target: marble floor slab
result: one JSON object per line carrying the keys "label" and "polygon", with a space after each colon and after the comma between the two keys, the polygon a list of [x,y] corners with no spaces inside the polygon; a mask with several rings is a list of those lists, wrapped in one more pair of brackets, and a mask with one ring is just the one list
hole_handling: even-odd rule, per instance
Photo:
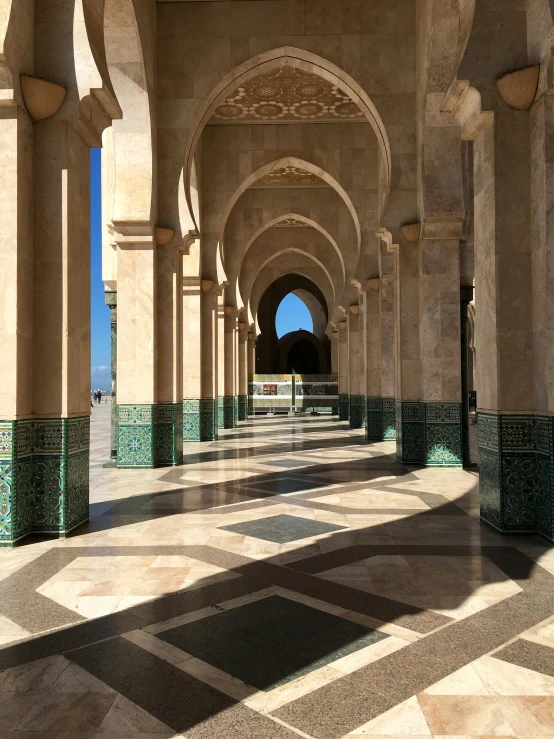
{"label": "marble floor slab", "polygon": [[145,739],[155,737],[228,739],[382,737],[554,737],[554,551],[536,540],[501,536],[480,524],[478,471],[423,469],[397,463],[394,443],[366,444],[363,433],[330,416],[255,417],[220,433],[217,442],[185,443],[185,462],[178,467],[135,471],[102,467],[109,458],[109,404],[93,407],[91,423],[90,522],[66,540],[33,540],[16,549],[0,551],[0,738]]}

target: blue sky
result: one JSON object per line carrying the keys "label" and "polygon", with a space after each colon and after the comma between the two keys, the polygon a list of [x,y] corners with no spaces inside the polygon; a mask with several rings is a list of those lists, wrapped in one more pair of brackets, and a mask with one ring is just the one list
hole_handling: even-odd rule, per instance
{"label": "blue sky", "polygon": [[[91,345],[91,388],[110,389],[110,336],[109,309],[104,302],[104,288],[101,271],[102,225],[101,190],[101,149],[91,149],[90,155],[91,183]],[[276,328],[278,337],[301,328],[312,332],[313,326],[311,316],[303,301],[290,293],[283,300],[279,306],[276,316]]]}
{"label": "blue sky", "polygon": [[313,332],[313,323],[310,312],[303,301],[292,293],[288,293],[279,305],[276,315],[276,330],[278,338],[281,338],[284,334],[301,329]]}

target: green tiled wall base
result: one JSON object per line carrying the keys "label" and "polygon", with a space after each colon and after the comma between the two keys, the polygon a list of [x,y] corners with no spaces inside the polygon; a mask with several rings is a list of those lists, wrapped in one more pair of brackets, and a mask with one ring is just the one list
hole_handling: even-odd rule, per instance
{"label": "green tiled wall base", "polygon": [[239,395],[237,399],[238,403],[238,421],[242,421],[247,420],[248,414],[248,395]]}
{"label": "green tiled wall base", "polygon": [[192,399],[188,398],[183,400],[183,440],[187,442],[190,441],[210,441],[217,439],[217,430],[215,426],[215,401],[213,398],[199,399]]}
{"label": "green tiled wall base", "polygon": [[462,467],[461,410],[461,403],[450,403],[396,402],[396,425],[397,457],[400,462],[407,464],[419,464],[431,467]]}
{"label": "green tiled wall base", "polygon": [[419,402],[404,402],[396,401],[396,426],[397,458],[399,462],[406,464],[424,464],[424,451],[425,447],[424,438],[424,404]]}
{"label": "green tiled wall base", "polygon": [[224,428],[229,429],[235,428],[237,424],[237,403],[236,396],[223,396],[223,418]]}
{"label": "green tiled wall base", "polygon": [[396,440],[396,418],[395,399],[388,397],[382,397],[383,411],[383,440],[388,441]]}
{"label": "green tiled wall base", "polygon": [[224,396],[217,396],[217,429],[221,429],[225,428],[224,401]]}
{"label": "green tiled wall base", "polygon": [[538,493],[537,499],[538,521],[538,533],[549,542],[554,542],[554,418],[538,416],[536,420],[536,466]]}
{"label": "green tiled wall base", "polygon": [[365,404],[364,396],[356,395],[349,395],[349,411],[350,429],[358,429],[364,426]]}
{"label": "green tiled wall base", "polygon": [[181,402],[160,404],[156,405],[157,419],[155,430],[155,452],[157,465],[176,465],[182,463],[183,459],[183,405]]}
{"label": "green tiled wall base", "polygon": [[118,468],[151,468],[162,465],[173,465],[182,463],[183,415],[183,403],[140,404],[132,405],[118,404],[118,451],[117,464]]}
{"label": "green tiled wall base", "polygon": [[349,398],[348,394],[339,394],[339,421],[347,421],[349,417]]}
{"label": "green tiled wall base", "polygon": [[154,437],[155,413],[155,405],[151,404],[124,405],[118,404],[118,451],[117,464],[118,468],[155,468]]}
{"label": "green tiled wall base", "polygon": [[185,442],[192,441],[201,441],[200,424],[200,405],[202,401],[198,399],[187,398],[183,400],[183,439]]}
{"label": "green tiled wall base", "polygon": [[366,397],[365,400],[366,422],[366,441],[383,441],[383,403],[381,397]]}
{"label": "green tiled wall base", "polygon": [[[544,432],[552,434],[552,419],[546,419],[546,429],[541,428],[540,450],[537,455],[537,419],[533,416],[478,413],[481,519],[502,533],[537,533],[541,517],[542,534],[547,536],[549,509],[551,515],[552,489],[550,482],[550,467],[552,460],[550,453],[551,441],[544,438]],[[538,479],[537,472],[538,468],[547,477],[548,483]],[[546,443],[549,448],[547,465],[545,450]],[[539,517],[539,505],[542,512]]]}
{"label": "green tiled wall base", "polygon": [[463,467],[462,441],[462,412],[461,403],[445,402],[436,402],[434,403],[425,403],[425,455],[424,464],[428,467]]}
{"label": "green tiled wall base", "polygon": [[65,536],[88,520],[89,512],[89,454],[90,420],[88,416],[68,419],[44,419],[0,422],[0,546],[11,546],[29,533]]}
{"label": "green tiled wall base", "polygon": [[204,398],[200,400],[200,417],[199,421],[200,427],[200,441],[207,441],[216,440],[218,436],[217,428],[217,399],[213,398]]}

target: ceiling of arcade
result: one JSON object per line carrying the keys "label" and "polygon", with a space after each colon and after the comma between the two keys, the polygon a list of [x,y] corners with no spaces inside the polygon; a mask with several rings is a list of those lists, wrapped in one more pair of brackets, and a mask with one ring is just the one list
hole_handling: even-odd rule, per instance
{"label": "ceiling of arcade", "polygon": [[[351,283],[359,263],[360,250],[372,247],[377,224],[378,156],[375,135],[368,123],[316,123],[308,121],[303,123],[207,125],[202,136],[202,233],[206,259],[220,244],[226,277],[229,283],[226,298],[231,303],[242,303],[235,291],[243,257],[255,236],[265,228],[287,232],[278,239],[284,250],[288,242],[297,243],[291,232],[298,231],[301,237],[314,226],[332,237],[341,253],[340,273],[345,278],[342,285],[337,285],[338,295],[345,304],[356,300],[357,292]],[[247,303],[248,294],[241,285],[242,302]],[[295,228],[283,228],[284,223]]]}
{"label": "ceiling of arcade", "polygon": [[296,275],[302,277],[311,282],[320,290],[325,302],[326,311],[330,318],[334,310],[335,304],[333,289],[329,276],[315,261],[306,254],[284,253],[278,259],[274,259],[267,263],[259,272],[252,285],[250,297],[248,318],[259,323],[257,315],[261,300],[268,287],[281,278]]}
{"label": "ceiling of arcade", "polygon": [[[165,130],[187,129],[199,185],[199,220],[202,248],[202,271],[206,278],[220,277],[222,264],[227,285],[225,299],[237,305],[247,303],[256,275],[248,275],[249,290],[241,271],[250,268],[244,252],[258,251],[271,241],[274,249],[295,248],[312,230],[325,245],[326,269],[340,275],[340,284],[334,284],[333,305],[348,305],[358,298],[352,279],[364,281],[366,269],[377,270],[379,243],[374,233],[382,223],[383,205],[388,196],[386,225],[393,230],[416,215],[415,32],[415,3],[396,0],[335,0],[303,5],[302,13],[293,13],[293,2],[277,0],[264,3],[159,3],[158,28],[160,43],[159,129],[163,148]],[[297,252],[286,252],[292,269]],[[179,143],[174,133],[170,135],[172,147]],[[190,161],[185,140],[184,162]],[[164,172],[174,167],[161,162]],[[268,270],[258,259],[259,270]],[[316,271],[319,280],[325,271]]]}
{"label": "ceiling of arcade", "polygon": [[245,82],[238,87],[215,108],[209,124],[251,122],[301,122],[305,121],[332,122],[343,120],[352,120],[365,121],[364,115],[357,104],[336,85],[316,74],[291,67],[282,67],[257,76]]}
{"label": "ceiling of arcade", "polygon": [[[302,274],[310,277],[325,295],[330,317],[335,313],[338,304],[337,297],[341,295],[344,284],[342,277],[340,257],[326,239],[314,229],[292,229],[299,235],[296,240],[282,239],[282,230],[269,228],[256,243],[245,259],[241,271],[239,288],[242,296],[246,296],[245,307],[247,314],[254,315],[256,310],[254,306],[255,285],[263,283],[267,286],[275,279],[290,272],[298,272],[301,264],[310,272],[303,271]],[[268,282],[262,276],[267,275]]]}

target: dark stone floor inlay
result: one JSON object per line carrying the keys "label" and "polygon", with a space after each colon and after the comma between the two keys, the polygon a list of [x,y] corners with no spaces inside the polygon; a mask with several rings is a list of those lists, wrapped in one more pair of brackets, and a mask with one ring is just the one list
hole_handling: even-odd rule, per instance
{"label": "dark stone floor inlay", "polygon": [[302,461],[291,459],[280,459],[276,460],[260,462],[260,464],[289,468],[303,467],[304,466],[314,465],[316,463],[309,461]]}
{"label": "dark stone floor inlay", "polygon": [[369,645],[385,639],[388,635],[295,601],[275,595],[158,633],[157,637],[214,666],[256,688],[266,691],[276,688]]}
{"label": "dark stone floor inlay", "polygon": [[221,529],[255,538],[278,543],[286,543],[323,534],[346,529],[347,527],[285,514],[219,527]]}

